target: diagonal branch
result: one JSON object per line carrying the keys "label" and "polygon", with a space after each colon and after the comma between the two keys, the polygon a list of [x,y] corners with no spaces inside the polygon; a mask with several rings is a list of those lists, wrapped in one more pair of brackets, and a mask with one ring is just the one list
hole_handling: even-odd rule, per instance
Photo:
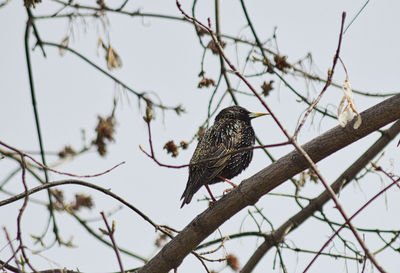
{"label": "diagonal branch", "polygon": [[[244,181],[235,189],[219,200],[212,206],[199,215],[190,223],[155,256],[141,269],[138,272],[142,273],[147,272],[167,272],[173,268],[177,268],[185,257],[201,242],[216,230],[222,224],[245,207],[254,204],[264,195],[290,178],[309,167],[309,164],[304,157],[299,151],[293,151]],[[353,129],[351,124],[344,128],[337,126],[302,146],[302,147],[315,163],[325,158],[352,143],[366,136],[384,126],[400,118],[400,95],[396,95],[376,105],[361,113],[362,118],[364,122],[357,130]]]}

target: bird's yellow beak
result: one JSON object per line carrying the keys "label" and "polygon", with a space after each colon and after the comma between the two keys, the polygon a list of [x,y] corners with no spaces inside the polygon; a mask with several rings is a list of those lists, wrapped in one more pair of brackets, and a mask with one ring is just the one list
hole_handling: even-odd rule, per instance
{"label": "bird's yellow beak", "polygon": [[249,116],[251,119],[254,118],[261,117],[259,116],[270,115],[267,113],[250,113]]}

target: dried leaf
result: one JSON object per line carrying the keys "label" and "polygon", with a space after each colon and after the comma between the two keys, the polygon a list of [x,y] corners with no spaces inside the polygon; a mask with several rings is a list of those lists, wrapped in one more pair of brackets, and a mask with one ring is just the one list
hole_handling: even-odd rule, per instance
{"label": "dried leaf", "polygon": [[121,59],[114,48],[110,45],[106,45],[100,37],[98,40],[98,50],[101,46],[105,51],[105,57],[107,64],[107,68],[110,70],[117,68],[120,68],[122,65],[122,61]]}
{"label": "dried leaf", "polygon": [[189,144],[185,141],[181,141],[180,143],[180,147],[183,149],[187,149]]}
{"label": "dried leaf", "polygon": [[300,175],[299,180],[296,181],[296,185],[299,187],[303,187],[305,184],[307,180],[311,181],[315,183],[318,183],[319,179],[316,173],[310,168],[310,169],[304,171],[300,173]]}
{"label": "dried leaf", "polygon": [[181,114],[186,112],[186,111],[182,105],[181,104],[176,107],[174,109],[177,115],[181,115]]}
{"label": "dried leaf", "polygon": [[197,25],[196,26],[196,31],[199,37],[200,35],[200,37],[206,34],[207,32],[205,29]]}
{"label": "dried leaf", "polygon": [[237,271],[239,270],[239,262],[237,257],[236,256],[232,254],[228,254],[226,257],[226,260],[227,264],[232,270]]}
{"label": "dried leaf", "polygon": [[349,121],[350,122],[357,114],[357,120],[354,124],[353,127],[354,129],[358,129],[362,123],[362,121],[361,117],[356,108],[354,103],[352,90],[349,81],[348,77],[347,76],[343,84],[342,89],[344,93],[344,95],[339,104],[338,109],[338,118],[339,124],[343,127],[345,127]]}
{"label": "dried leaf", "polygon": [[[219,54],[219,50],[218,45],[213,41],[215,40],[211,40],[207,46],[207,48],[209,48],[212,52],[213,54],[217,55]],[[222,41],[218,44],[220,44],[221,48],[225,48],[226,43]]]}
{"label": "dried leaf", "polygon": [[268,84],[265,80],[261,86],[262,90],[263,90],[262,93],[265,97],[269,95],[270,91],[273,90],[273,86],[272,85],[274,81],[272,80],[270,80]]}
{"label": "dried leaf", "polygon": [[169,141],[165,144],[163,148],[167,150],[167,153],[171,153],[172,157],[177,157],[179,153],[177,145],[175,144],[173,140],[172,140],[170,141]]}
{"label": "dried leaf", "polygon": [[65,158],[69,156],[74,156],[76,153],[74,149],[70,146],[69,147],[68,145],[64,147],[58,154],[59,157],[61,158]]}
{"label": "dried leaf", "polygon": [[62,201],[64,201],[64,196],[63,191],[56,189],[55,189],[51,191],[52,193],[53,194],[54,194],[57,199],[57,200]]}
{"label": "dried leaf", "polygon": [[[68,47],[69,43],[69,36],[67,36],[61,41],[60,45],[65,46],[63,47]],[[63,48],[59,47],[59,52],[60,56],[64,56],[66,52],[67,51]]]}
{"label": "dried leaf", "polygon": [[265,58],[264,58],[263,62],[262,60],[263,65],[267,67],[267,72],[272,74],[274,71],[273,65],[272,65],[270,61],[267,57]]}
{"label": "dried leaf", "polygon": [[102,9],[107,9],[107,7],[104,1],[105,0],[97,0],[96,2],[100,7]]}
{"label": "dried leaf", "polygon": [[76,194],[75,197],[75,201],[72,205],[71,203],[71,209],[75,211],[77,211],[81,208],[84,207],[90,209],[93,207],[93,202],[91,197],[87,195],[83,194]]}
{"label": "dried leaf", "polygon": [[206,78],[204,76],[198,84],[198,88],[207,87],[211,86],[210,85],[214,86],[216,85],[214,80],[210,78]]}
{"label": "dried leaf", "polygon": [[115,129],[115,121],[113,116],[111,115],[105,119],[99,116],[98,117],[99,121],[98,124],[95,129],[97,135],[96,139],[91,142],[96,146],[97,146],[98,153],[103,157],[106,153],[106,144],[105,140],[112,141],[114,141],[113,136]]}
{"label": "dried leaf", "polygon": [[166,234],[160,234],[155,241],[155,243],[154,243],[156,247],[160,248],[161,247],[165,244],[168,238]]}
{"label": "dried leaf", "polygon": [[32,6],[34,8],[36,8],[36,3],[40,3],[42,1],[40,0],[24,0],[24,4],[26,8],[30,8]]}
{"label": "dried leaf", "polygon": [[286,72],[289,67],[290,69],[290,64],[286,61],[287,57],[288,56],[283,56],[275,55],[274,58],[275,63],[275,67],[279,70],[285,73]]}
{"label": "dried leaf", "polygon": [[64,195],[62,191],[57,189],[53,189],[55,190],[51,190],[52,194],[54,195],[56,200],[55,199],[52,203],[53,207],[51,207],[57,211],[64,211]]}
{"label": "dried leaf", "polygon": [[106,58],[107,62],[107,66],[109,70],[116,69],[114,68],[119,68],[122,66],[122,62],[119,56],[114,49],[110,46],[109,46],[107,50]]}

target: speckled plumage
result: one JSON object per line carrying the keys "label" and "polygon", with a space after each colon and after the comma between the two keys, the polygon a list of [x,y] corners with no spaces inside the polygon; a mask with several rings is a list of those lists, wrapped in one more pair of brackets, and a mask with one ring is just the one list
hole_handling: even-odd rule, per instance
{"label": "speckled plumage", "polygon": [[[190,161],[190,165],[206,159],[220,157],[227,154],[242,148],[254,145],[255,139],[255,134],[251,124],[251,119],[265,114],[254,114],[239,106],[233,106],[224,109],[218,114],[213,125],[204,133],[198,144]],[[230,179],[236,176],[246,169],[252,160],[253,150],[249,150],[243,152],[229,155],[225,157],[189,166],[189,176],[186,188],[181,198],[183,200],[182,207],[190,202],[194,194],[204,185],[216,183],[222,181],[221,177]]]}

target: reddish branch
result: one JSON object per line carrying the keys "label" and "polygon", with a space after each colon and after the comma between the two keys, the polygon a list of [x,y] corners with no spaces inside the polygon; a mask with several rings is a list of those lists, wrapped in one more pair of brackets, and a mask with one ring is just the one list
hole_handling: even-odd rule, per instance
{"label": "reddish branch", "polygon": [[[342,15],[341,27],[340,29],[338,45],[336,51],[333,61],[332,67],[328,72],[328,76],[325,84],[323,88],[318,96],[312,104],[310,105],[298,127],[295,132],[293,137],[296,138],[299,132],[307,119],[307,118],[314,108],[318,103],[329,86],[330,86],[337,62],[339,58],[340,50],[342,41],[344,24],[346,16],[346,12],[343,12]],[[345,68],[344,64],[342,63],[344,68]],[[346,73],[347,75],[347,70]]]}
{"label": "reddish branch", "polygon": [[4,263],[4,265],[3,266],[0,261],[0,266],[1,264],[0,270],[2,270],[2,267],[8,264],[12,259],[14,259],[17,266],[16,271],[17,269],[17,272],[21,270],[20,265],[18,262],[17,257],[17,252],[14,247],[7,230],[6,227],[3,227],[4,232],[7,240],[8,244],[10,247],[12,254],[12,255],[9,259],[9,260]]}
{"label": "reddish branch", "polygon": [[36,271],[35,269],[30,262],[28,257],[25,251],[25,247],[23,243],[22,236],[22,230],[21,226],[22,216],[28,204],[29,197],[27,183],[26,185],[25,166],[26,164],[24,156],[22,153],[20,153],[22,173],[22,181],[24,190],[23,197],[24,199],[23,204],[19,210],[18,216],[17,219],[17,236],[16,238],[19,243],[19,248],[21,252],[22,256],[27,264],[31,270]]}
{"label": "reddish branch", "polygon": [[0,140],[0,145],[1,145],[19,154],[23,157],[26,157],[33,161],[36,164],[42,168],[61,175],[64,175],[72,177],[81,178],[91,178],[101,176],[105,174],[110,172],[121,165],[125,164],[125,161],[119,163],[107,170],[100,173],[88,175],[79,175],[66,172],[64,172],[58,171],[47,166],[39,162],[33,157],[9,145],[1,141]]}
{"label": "reddish branch", "polygon": [[115,223],[113,220],[111,228],[110,225],[109,225],[105,215],[103,211],[100,213],[106,226],[107,230],[107,231],[100,229],[103,233],[110,237],[111,242],[115,253],[117,258],[121,273],[122,273],[126,272],[124,271],[122,261],[119,253],[118,248],[116,244],[114,236],[115,228]]}
{"label": "reddish branch", "polygon": [[178,165],[172,165],[163,163],[158,160],[155,155],[152,141],[151,126],[150,127],[151,120],[147,119],[145,119],[146,125],[147,123],[148,133],[148,137],[150,149],[150,153],[146,152],[143,147],[139,145],[140,150],[146,155],[150,158],[158,165],[162,167],[171,168],[182,168],[187,167],[191,165],[195,165],[200,164],[211,161],[220,159],[224,157],[250,150],[269,148],[284,146],[290,144],[290,142],[289,141],[278,143],[265,145],[253,146],[242,148],[235,151],[230,152],[222,156],[209,158],[195,162],[197,163]]}

